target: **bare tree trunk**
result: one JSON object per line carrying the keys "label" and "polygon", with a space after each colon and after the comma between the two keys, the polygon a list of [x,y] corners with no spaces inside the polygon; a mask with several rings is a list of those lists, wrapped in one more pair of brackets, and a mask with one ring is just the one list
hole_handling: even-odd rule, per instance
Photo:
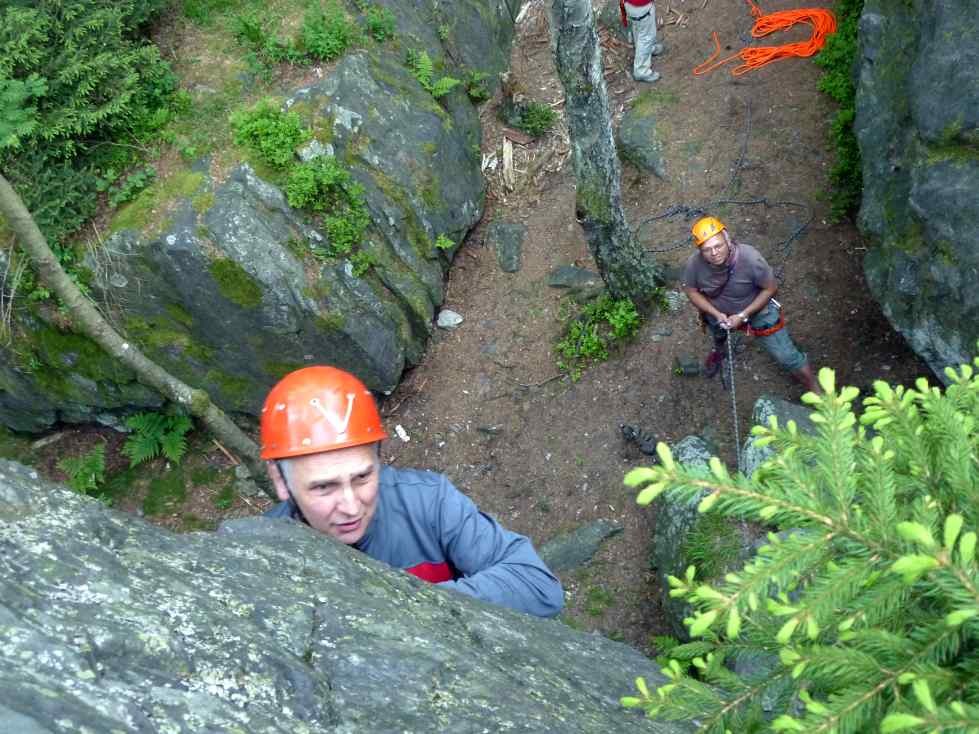
{"label": "bare tree trunk", "polygon": [[590,0],[552,0],[551,30],[558,75],[564,88],[575,175],[577,180],[576,213],[599,271],[611,294],[617,298],[630,297],[641,303],[649,301],[654,289],[663,283],[657,263],[640,245],[627,223],[621,201],[621,169],[613,136],[600,47]]}
{"label": "bare tree trunk", "polygon": [[17,238],[21,247],[30,258],[42,283],[58,296],[67,309],[75,329],[97,343],[110,355],[135,371],[139,380],[185,408],[190,414],[200,419],[209,430],[229,448],[240,455],[255,479],[272,499],[278,499],[267,481],[263,463],[260,459],[258,446],[228,418],[226,414],[212,402],[206,391],[190,387],[170,374],[143,354],[138,348],[115,331],[90,300],[85,297],[63,269],[19,196],[4,176],[0,173],[0,212]]}

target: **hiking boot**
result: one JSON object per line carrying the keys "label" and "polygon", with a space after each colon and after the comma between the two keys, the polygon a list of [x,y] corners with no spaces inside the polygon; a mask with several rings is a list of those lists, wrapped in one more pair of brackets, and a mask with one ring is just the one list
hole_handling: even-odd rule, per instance
{"label": "hiking boot", "polygon": [[634,80],[638,82],[652,83],[658,81],[660,78],[660,73],[655,71],[648,74],[642,75],[641,76],[633,75]]}
{"label": "hiking boot", "polygon": [[720,370],[726,355],[722,352],[717,350],[712,350],[708,355],[705,361],[703,372],[707,378],[713,378]]}
{"label": "hiking boot", "polygon": [[657,56],[662,54],[664,49],[663,44],[659,43],[655,43],[652,48],[651,53],[652,56]]}

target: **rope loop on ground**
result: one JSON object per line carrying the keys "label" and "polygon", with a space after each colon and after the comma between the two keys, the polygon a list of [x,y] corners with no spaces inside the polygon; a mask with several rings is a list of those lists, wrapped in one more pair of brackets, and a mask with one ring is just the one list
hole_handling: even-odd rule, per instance
{"label": "rope loop on ground", "polygon": [[752,0],[747,0],[751,13],[756,19],[752,29],[752,37],[762,38],[775,32],[788,29],[797,24],[808,24],[812,29],[812,35],[807,40],[775,46],[748,46],[729,56],[719,60],[721,47],[717,31],[711,32],[715,48],[711,56],[693,70],[693,75],[702,75],[739,57],[743,63],[732,70],[732,74],[737,76],[761,67],[779,59],[791,57],[809,57],[820,51],[825,43],[826,36],[836,31],[836,16],[826,8],[801,8],[764,14],[760,7]]}

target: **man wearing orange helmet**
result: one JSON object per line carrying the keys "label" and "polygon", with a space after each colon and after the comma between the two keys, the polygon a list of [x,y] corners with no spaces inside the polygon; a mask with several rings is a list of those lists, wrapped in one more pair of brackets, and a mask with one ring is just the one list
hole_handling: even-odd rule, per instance
{"label": "man wearing orange helmet", "polygon": [[724,224],[714,217],[706,216],[698,220],[692,227],[693,238],[698,250],[688,258],[683,275],[683,289],[690,301],[700,312],[714,339],[714,346],[705,363],[705,373],[709,378],[718,372],[725,357],[725,342],[731,329],[743,330],[756,337],[769,354],[811,392],[820,391],[807,358],[794,344],[786,329],[780,309],[773,300],[778,285],[771,268],[762,255],[752,246],[736,242],[729,234]]}
{"label": "man wearing orange helmet", "polygon": [[546,567],[527,538],[510,531],[483,513],[442,474],[381,465],[378,443],[386,437],[372,393],[354,376],[337,368],[316,365],[287,374],[268,394],[261,415],[261,457],[268,462],[269,475],[282,502],[267,512],[266,516],[300,521],[374,558],[426,580],[489,602],[545,617],[558,615],[563,605],[563,592],[560,583]]}

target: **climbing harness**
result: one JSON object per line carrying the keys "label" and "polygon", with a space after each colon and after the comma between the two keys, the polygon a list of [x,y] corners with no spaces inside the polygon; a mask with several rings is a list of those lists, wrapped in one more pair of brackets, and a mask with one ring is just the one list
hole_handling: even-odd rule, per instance
{"label": "climbing harness", "polygon": [[765,14],[753,0],[746,0],[750,7],[751,13],[756,19],[752,29],[752,37],[761,38],[777,31],[785,30],[799,23],[809,24],[814,31],[808,40],[775,46],[748,46],[723,59],[717,59],[721,49],[717,31],[712,32],[715,50],[708,59],[693,69],[693,75],[702,75],[737,58],[741,59],[743,63],[731,71],[733,75],[741,75],[782,58],[793,57],[808,57],[814,55],[824,46],[826,36],[836,31],[836,19],[832,12],[823,8],[804,8],[780,11]]}
{"label": "climbing harness", "polygon": [[775,333],[782,329],[785,325],[784,315],[780,307],[778,310],[778,319],[776,323],[769,327],[758,329],[752,326],[748,320],[736,327],[736,330],[745,331],[749,336],[756,337],[764,337]]}

